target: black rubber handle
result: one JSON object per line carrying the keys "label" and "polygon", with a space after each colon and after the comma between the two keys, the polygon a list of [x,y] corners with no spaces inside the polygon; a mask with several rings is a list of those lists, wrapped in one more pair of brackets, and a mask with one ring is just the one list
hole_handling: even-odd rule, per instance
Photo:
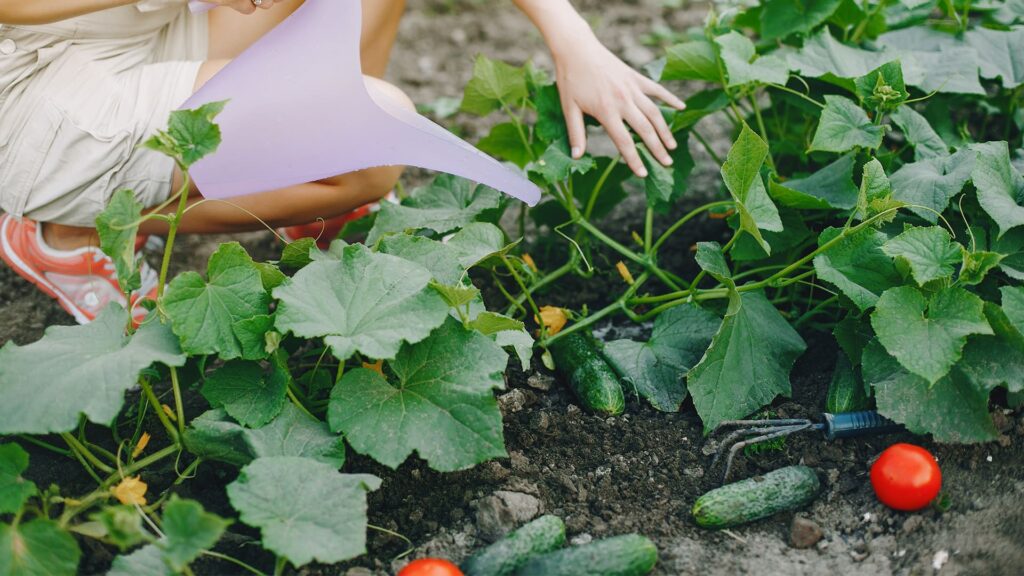
{"label": "black rubber handle", "polygon": [[861,411],[849,413],[836,414],[824,413],[826,427],[824,432],[826,437],[830,441],[839,438],[846,438],[866,435],[891,433],[903,430],[902,426],[891,421],[874,411]]}

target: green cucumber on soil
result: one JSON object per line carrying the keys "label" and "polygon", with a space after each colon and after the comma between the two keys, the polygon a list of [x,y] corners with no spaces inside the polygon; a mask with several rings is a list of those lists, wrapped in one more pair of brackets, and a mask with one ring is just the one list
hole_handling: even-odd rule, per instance
{"label": "green cucumber on soil", "polygon": [[839,352],[832,379],[829,386],[826,401],[826,412],[836,414],[855,412],[868,409],[870,402],[863,385],[850,362],[844,353]]}
{"label": "green cucumber on soil", "polygon": [[565,544],[566,539],[564,522],[556,516],[545,515],[526,524],[495,543],[481,550],[466,560],[461,567],[466,576],[510,576],[532,557],[559,549]]}
{"label": "green cucumber on soil", "polygon": [[653,570],[658,558],[657,548],[652,541],[642,535],[629,534],[592,542],[587,544],[555,551],[532,558],[517,572],[515,576],[643,576]]}
{"label": "green cucumber on soil", "polygon": [[585,407],[595,412],[606,415],[618,415],[624,411],[625,403],[623,390],[617,375],[596,347],[590,334],[575,332],[555,341],[549,348],[557,369],[568,381],[570,386]]}
{"label": "green cucumber on soil", "polygon": [[723,486],[705,494],[698,499],[692,510],[693,518],[699,526],[707,528],[726,528],[748,523],[771,516],[779,512],[800,508],[814,499],[820,490],[820,482],[816,472],[807,466],[788,466],[758,477],[751,478]]}

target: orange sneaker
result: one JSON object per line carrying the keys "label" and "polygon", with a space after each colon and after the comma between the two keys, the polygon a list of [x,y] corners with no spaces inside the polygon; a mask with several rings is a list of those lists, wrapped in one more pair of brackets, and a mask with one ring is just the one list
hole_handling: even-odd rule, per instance
{"label": "orange sneaker", "polygon": [[[43,240],[41,228],[36,221],[0,213],[0,256],[14,271],[53,298],[81,324],[91,322],[112,301],[126,307],[125,297],[120,290],[113,261],[97,247],[88,247],[70,251],[52,249]],[[130,303],[133,318],[137,324],[149,313],[140,304],[144,298],[156,299],[158,274],[143,261],[141,266],[142,288],[133,294]]]}
{"label": "orange sneaker", "polygon": [[[380,202],[376,202],[363,206],[345,214],[332,218],[307,224],[288,227],[278,229],[278,232],[288,244],[303,238],[316,238],[318,247],[324,250],[329,249],[331,242],[337,238],[347,224],[367,217],[380,210]],[[396,195],[392,191],[381,201],[398,202]]]}

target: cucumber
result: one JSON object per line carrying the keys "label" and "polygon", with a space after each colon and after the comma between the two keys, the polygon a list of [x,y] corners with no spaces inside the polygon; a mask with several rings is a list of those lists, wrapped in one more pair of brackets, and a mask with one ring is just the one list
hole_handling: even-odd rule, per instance
{"label": "cucumber", "polygon": [[556,551],[534,557],[517,572],[515,576],[642,576],[649,573],[654,567],[658,558],[657,548],[648,538],[635,534],[629,534],[592,542],[588,544]]}
{"label": "cucumber", "polygon": [[570,386],[584,406],[592,411],[606,415],[617,415],[623,413],[625,405],[624,394],[617,375],[595,346],[591,335],[575,332],[555,341],[549,348],[559,373],[568,380]]}
{"label": "cucumber", "polygon": [[726,485],[705,494],[698,499],[691,512],[697,524],[706,528],[725,528],[755,521],[775,514],[780,511],[791,510],[801,507],[813,500],[820,490],[819,478],[813,469],[804,466],[789,466],[764,475]]}
{"label": "cucumber", "polygon": [[826,401],[826,412],[836,414],[861,411],[868,409],[870,402],[864,387],[847,357],[844,353],[839,352],[833,376],[829,386]]}
{"label": "cucumber", "polygon": [[566,543],[564,521],[555,516],[547,515],[536,519],[516,530],[504,538],[478,552],[465,561],[461,567],[466,576],[510,576],[532,557],[559,549]]}

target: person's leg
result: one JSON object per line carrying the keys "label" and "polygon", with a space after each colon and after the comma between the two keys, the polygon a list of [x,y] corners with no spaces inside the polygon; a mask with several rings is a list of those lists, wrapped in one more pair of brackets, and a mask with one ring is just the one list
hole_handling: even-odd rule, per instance
{"label": "person's leg", "polygon": [[[192,209],[182,227],[183,232],[214,232],[228,229],[235,230],[258,229],[264,226],[244,212],[244,208],[274,227],[306,223],[343,214],[382,197],[391,190],[401,173],[401,168],[389,167],[370,170],[297,186],[284,190],[233,199],[231,204],[220,202],[206,202]],[[235,57],[300,7],[303,0],[290,0],[273,9],[246,16],[228,9],[216,9],[210,13],[210,60],[201,67],[196,84],[197,89]],[[384,76],[406,0],[363,0],[363,26],[362,57],[364,73],[377,78]],[[95,229],[64,226],[50,223],[43,228],[44,240],[56,249],[73,249],[88,245],[99,245]],[[405,95],[391,85],[381,82],[374,87],[409,106],[413,105]],[[163,223],[147,222],[140,231],[144,234],[167,232]],[[176,170],[172,190],[180,189],[183,179]]]}

